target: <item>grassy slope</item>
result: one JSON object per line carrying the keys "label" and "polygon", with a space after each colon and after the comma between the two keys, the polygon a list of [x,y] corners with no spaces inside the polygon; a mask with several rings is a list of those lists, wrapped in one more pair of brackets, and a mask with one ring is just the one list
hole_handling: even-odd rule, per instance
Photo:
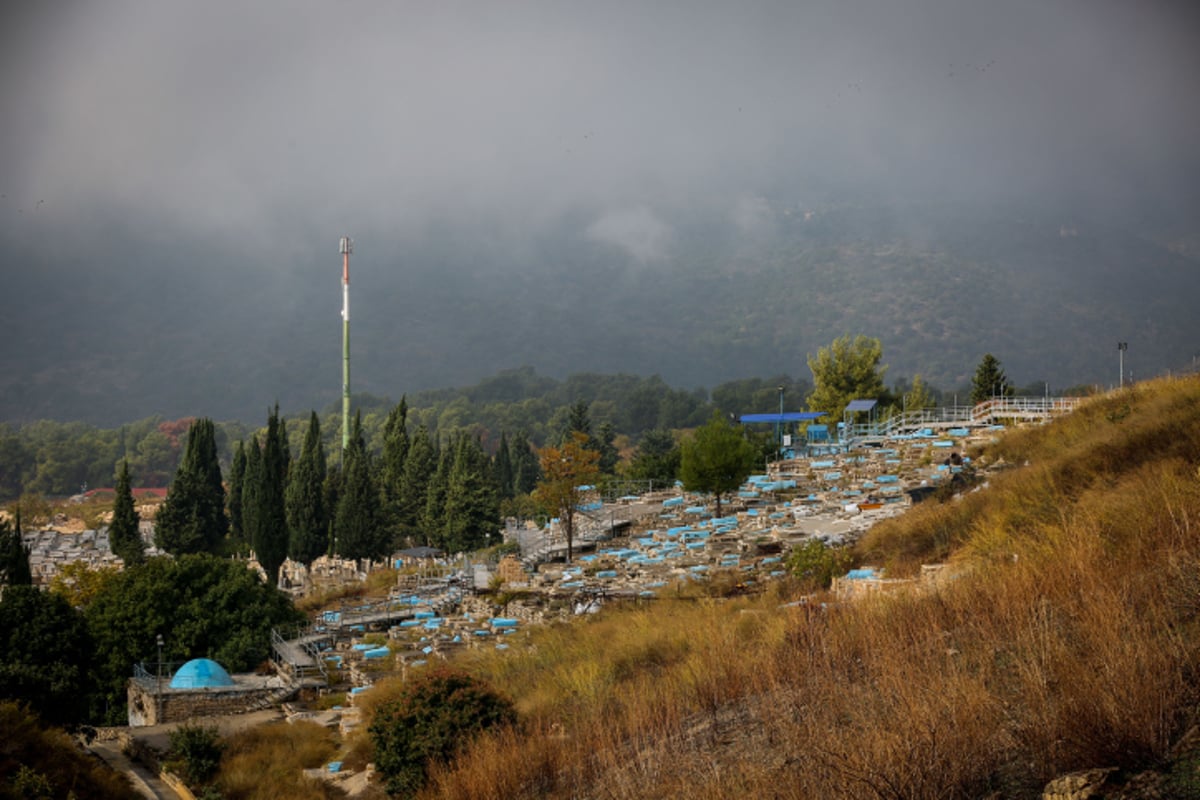
{"label": "grassy slope", "polygon": [[1158,766],[1174,797],[1194,796],[1190,760],[1168,762],[1174,746],[1193,721],[1200,639],[1200,380],[1149,383],[1096,401],[1055,425],[1007,435],[988,456],[1023,465],[994,475],[987,489],[941,506],[921,507],[863,542],[861,557],[905,567],[946,555],[963,575],[939,590],[884,597],[829,608],[781,606],[782,596],[727,601],[661,602],[648,609],[617,611],[532,634],[534,648],[478,657],[471,666],[514,698],[525,722],[522,730],[485,737],[436,778],[431,797],[759,797],[806,798],[1036,796],[1046,781],[1069,770],[1117,766],[1123,775]]}

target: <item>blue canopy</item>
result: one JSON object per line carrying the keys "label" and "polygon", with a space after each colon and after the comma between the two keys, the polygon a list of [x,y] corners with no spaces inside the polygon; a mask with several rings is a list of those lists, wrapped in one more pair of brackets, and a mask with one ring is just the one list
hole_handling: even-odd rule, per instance
{"label": "blue canopy", "polygon": [[811,421],[826,415],[826,412],[785,412],[783,413],[771,413],[743,414],[740,418],[740,423],[778,423]]}
{"label": "blue canopy", "polygon": [[857,399],[851,401],[845,408],[846,411],[851,412],[870,411],[877,405],[877,401],[872,399]]}

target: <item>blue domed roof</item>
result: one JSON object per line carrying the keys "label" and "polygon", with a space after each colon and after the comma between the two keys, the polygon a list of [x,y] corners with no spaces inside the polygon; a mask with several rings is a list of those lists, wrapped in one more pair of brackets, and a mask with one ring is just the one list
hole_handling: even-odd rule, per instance
{"label": "blue domed roof", "polygon": [[206,658],[190,660],[182,666],[171,679],[169,686],[173,689],[186,689],[224,687],[234,686],[234,682],[226,670],[214,661]]}

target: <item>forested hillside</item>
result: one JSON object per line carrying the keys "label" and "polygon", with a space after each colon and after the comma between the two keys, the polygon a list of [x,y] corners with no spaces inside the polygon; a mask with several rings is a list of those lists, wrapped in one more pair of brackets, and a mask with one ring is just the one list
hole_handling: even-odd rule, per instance
{"label": "forested hillside", "polygon": [[[1190,300],[1200,295],[1200,271],[1192,250],[1150,237],[1135,222],[1078,220],[1070,212],[1035,207],[943,208],[852,200],[807,202],[782,192],[756,202],[752,219],[735,224],[724,213],[663,215],[663,234],[654,247],[633,251],[588,235],[580,220],[568,216],[516,244],[497,231],[493,240],[466,225],[437,227],[414,241],[366,230],[359,235],[353,283],[353,390],[394,398],[439,386],[468,385],[501,371],[531,365],[546,379],[584,373],[652,375],[684,391],[755,375],[806,375],[805,357],[844,333],[861,333],[882,339],[891,379],[918,374],[947,389],[963,384],[983,352],[996,352],[1018,386],[1045,380],[1052,390],[1084,383],[1116,384],[1115,342],[1128,340],[1127,370],[1139,379],[1193,364],[1200,328]],[[0,419],[21,423],[44,418],[112,425],[151,415],[254,419],[276,401],[285,409],[325,406],[339,398],[341,362],[337,258],[315,249],[284,265],[277,255],[228,251],[201,264],[190,261],[194,242],[139,243],[126,249],[99,250],[93,258],[122,265],[116,288],[73,277],[68,296],[58,288],[67,275],[89,274],[82,263],[54,262],[54,252],[8,252],[13,263],[39,263],[42,269],[13,272],[13,297],[60,297],[49,314],[42,302],[10,308],[10,335],[0,355]],[[269,260],[234,291],[204,278],[211,270],[231,270],[245,257]],[[151,275],[165,262],[180,276],[167,296]]]}

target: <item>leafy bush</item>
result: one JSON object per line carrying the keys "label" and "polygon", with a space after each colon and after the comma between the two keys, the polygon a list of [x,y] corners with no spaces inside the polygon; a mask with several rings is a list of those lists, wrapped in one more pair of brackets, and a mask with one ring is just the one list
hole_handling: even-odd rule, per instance
{"label": "leafy bush", "polygon": [[832,548],[819,539],[811,539],[801,547],[794,549],[788,561],[789,569],[805,588],[812,590],[829,588],[834,577],[845,572],[851,563],[848,551],[843,548]]}
{"label": "leafy bush", "polygon": [[514,723],[516,716],[510,701],[467,673],[449,668],[442,668],[419,675],[405,683],[397,698],[377,709],[369,730],[375,749],[375,763],[387,782],[387,789],[392,794],[407,797],[413,795],[425,784],[429,764],[446,761],[475,734],[494,726]]}
{"label": "leafy bush", "polygon": [[214,776],[220,763],[223,747],[215,727],[185,724],[169,733],[170,746],[167,766],[180,773],[189,786],[200,786],[208,783]]}

